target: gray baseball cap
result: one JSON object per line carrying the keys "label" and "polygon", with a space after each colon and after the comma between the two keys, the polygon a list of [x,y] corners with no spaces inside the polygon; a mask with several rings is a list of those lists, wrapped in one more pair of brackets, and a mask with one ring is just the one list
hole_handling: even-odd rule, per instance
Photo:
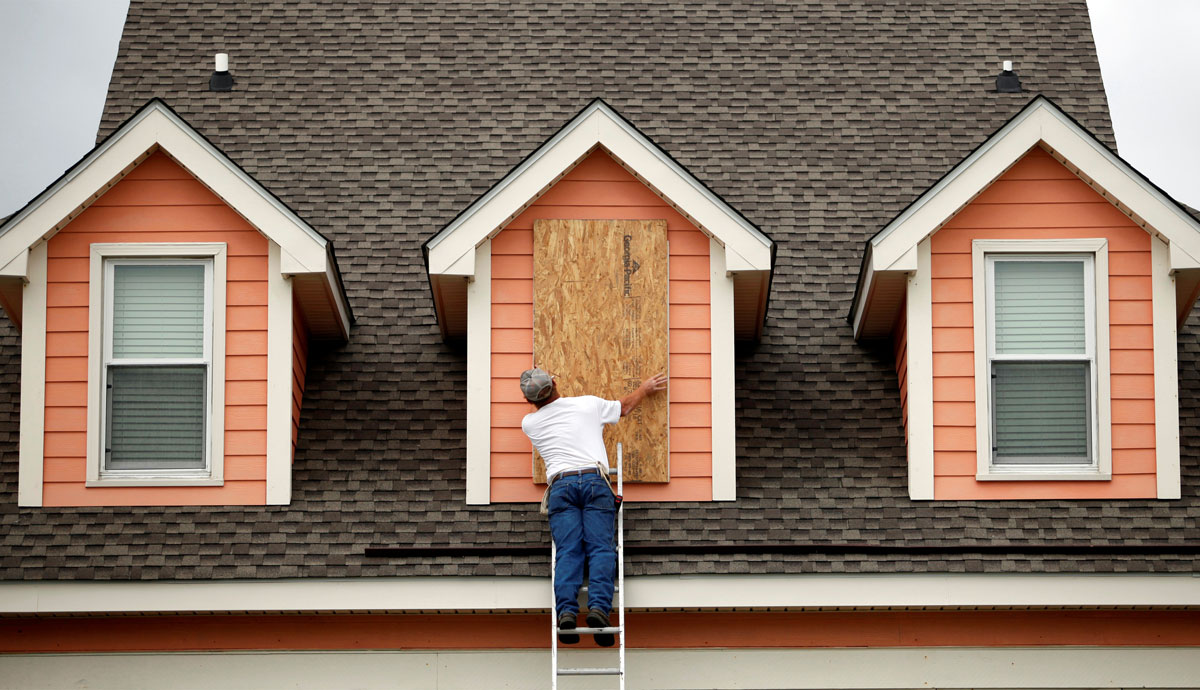
{"label": "gray baseball cap", "polygon": [[553,377],[547,372],[539,368],[525,370],[520,376],[520,387],[525,398],[531,402],[541,401],[550,395],[553,389]]}

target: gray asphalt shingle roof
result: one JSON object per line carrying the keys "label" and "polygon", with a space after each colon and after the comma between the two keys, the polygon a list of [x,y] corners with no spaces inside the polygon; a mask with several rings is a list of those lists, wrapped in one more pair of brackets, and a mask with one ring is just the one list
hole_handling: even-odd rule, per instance
{"label": "gray asphalt shingle roof", "polygon": [[[894,546],[896,552],[633,557],[630,573],[1001,571],[1090,572],[1195,570],[1197,557],[1186,553],[1080,554],[1069,547],[1090,542],[1126,547],[1195,540],[1200,512],[1200,408],[1197,329],[1192,322],[1180,334],[1183,500],[1173,501],[913,502],[907,499],[904,439],[890,348],[855,343],[845,321],[865,241],[1025,104],[1033,93],[1045,94],[1111,146],[1113,137],[1084,1],[877,2],[511,3],[158,1],[132,2],[99,134],[103,137],[152,97],[160,97],[334,244],[357,322],[347,346],[311,354],[290,507],[16,508],[20,338],[6,321],[0,330],[0,579],[158,579],[546,574],[546,557],[466,555],[367,560],[365,547],[546,544],[545,524],[532,504],[466,505],[464,500],[465,352],[440,340],[419,246],[594,98],[601,97],[779,244],[770,305],[761,343],[737,352],[738,500],[734,503],[628,504],[629,542],[702,541],[726,544],[769,542]],[[215,52],[228,52],[236,86],[231,94],[206,91]],[[1013,59],[1028,94],[991,93],[1002,59]]]}

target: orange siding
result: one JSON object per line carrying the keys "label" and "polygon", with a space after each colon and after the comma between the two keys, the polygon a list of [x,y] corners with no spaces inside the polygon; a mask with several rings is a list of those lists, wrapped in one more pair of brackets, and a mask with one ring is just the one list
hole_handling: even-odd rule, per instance
{"label": "orange siding", "polygon": [[907,391],[907,335],[906,304],[902,304],[898,321],[893,330],[894,336],[894,358],[898,379],[902,417],[906,442],[908,438]]}
{"label": "orange siding", "polygon": [[670,480],[667,484],[639,484],[625,487],[626,500],[711,500],[711,403],[709,249],[708,238],[604,152],[593,153],[492,239],[492,296],[491,499],[498,502],[539,501],[544,487],[531,482],[532,448],[520,428],[521,417],[534,409],[521,397],[517,383],[519,374],[533,364],[533,278],[532,227],[536,219],[667,219],[669,254]]}
{"label": "orange siding", "polygon": [[[192,176],[161,152],[152,155],[51,239],[48,246],[47,379],[43,502],[47,506],[121,505],[249,505],[265,503],[266,447],[267,240]],[[214,382],[226,389],[225,485],[217,487],[85,487],[86,458],[87,348],[90,244],[100,242],[224,242],[228,243],[227,284],[226,382]]]}
{"label": "orange siding", "polygon": [[[1039,147],[1034,149],[937,232],[931,240],[932,252],[935,498],[952,500],[1056,498],[1152,498],[1157,494],[1154,468],[1153,349],[1151,287],[1151,236]],[[1108,238],[1109,258],[1113,481],[980,482],[976,480],[975,401],[971,242],[976,239]]]}
{"label": "orange siding", "polygon": [[[627,647],[648,649],[745,648],[895,648],[899,647],[1200,646],[1200,617],[1189,611],[999,611],[890,611],[856,612],[818,611],[630,613]],[[240,650],[468,649],[545,649],[545,614],[307,614],[303,615],[241,615],[0,619],[0,653],[139,652]],[[587,649],[595,644],[586,636],[579,646]]]}
{"label": "orange siding", "polygon": [[292,457],[294,461],[298,436],[307,365],[308,345],[307,327],[304,323],[302,315],[298,308],[293,309],[293,375],[292,388],[293,392],[292,401]]}

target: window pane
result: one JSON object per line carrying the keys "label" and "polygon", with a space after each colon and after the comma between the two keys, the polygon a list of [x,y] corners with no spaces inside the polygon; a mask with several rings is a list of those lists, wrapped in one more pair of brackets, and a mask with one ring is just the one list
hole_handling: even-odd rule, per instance
{"label": "window pane", "polygon": [[106,469],[203,469],[206,396],[206,367],[202,365],[190,366],[109,366],[109,404]]}
{"label": "window pane", "polygon": [[113,305],[113,334],[112,357],[117,358],[203,358],[204,309],[204,266],[200,264],[187,265],[119,264],[114,266]]}
{"label": "window pane", "polygon": [[996,426],[994,460],[995,464],[1016,463],[1089,463],[1089,362],[993,362],[994,403]]}
{"label": "window pane", "polygon": [[1080,261],[1006,261],[994,262],[995,300],[995,350],[997,354],[1085,354],[1086,322],[1084,292],[1084,264]]}

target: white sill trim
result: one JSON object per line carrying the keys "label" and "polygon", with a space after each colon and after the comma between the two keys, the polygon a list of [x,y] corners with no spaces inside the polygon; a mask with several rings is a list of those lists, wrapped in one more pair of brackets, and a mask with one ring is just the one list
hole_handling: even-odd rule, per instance
{"label": "white sill trim", "polygon": [[1112,475],[1108,473],[1089,472],[1013,471],[1001,470],[993,467],[991,472],[987,474],[977,474],[976,479],[980,481],[1063,481],[1067,480],[1074,481],[1106,481],[1112,479]]}
{"label": "white sill trim", "polygon": [[[629,609],[718,609],[746,607],[944,609],[988,607],[1023,608],[1200,607],[1200,578],[1190,574],[1154,575],[887,574],[883,575],[741,575],[641,576],[627,578]],[[49,614],[224,612],[398,611],[493,612],[548,610],[548,577],[414,577],[266,580],[114,582],[0,582],[0,614],[38,615]]]}

